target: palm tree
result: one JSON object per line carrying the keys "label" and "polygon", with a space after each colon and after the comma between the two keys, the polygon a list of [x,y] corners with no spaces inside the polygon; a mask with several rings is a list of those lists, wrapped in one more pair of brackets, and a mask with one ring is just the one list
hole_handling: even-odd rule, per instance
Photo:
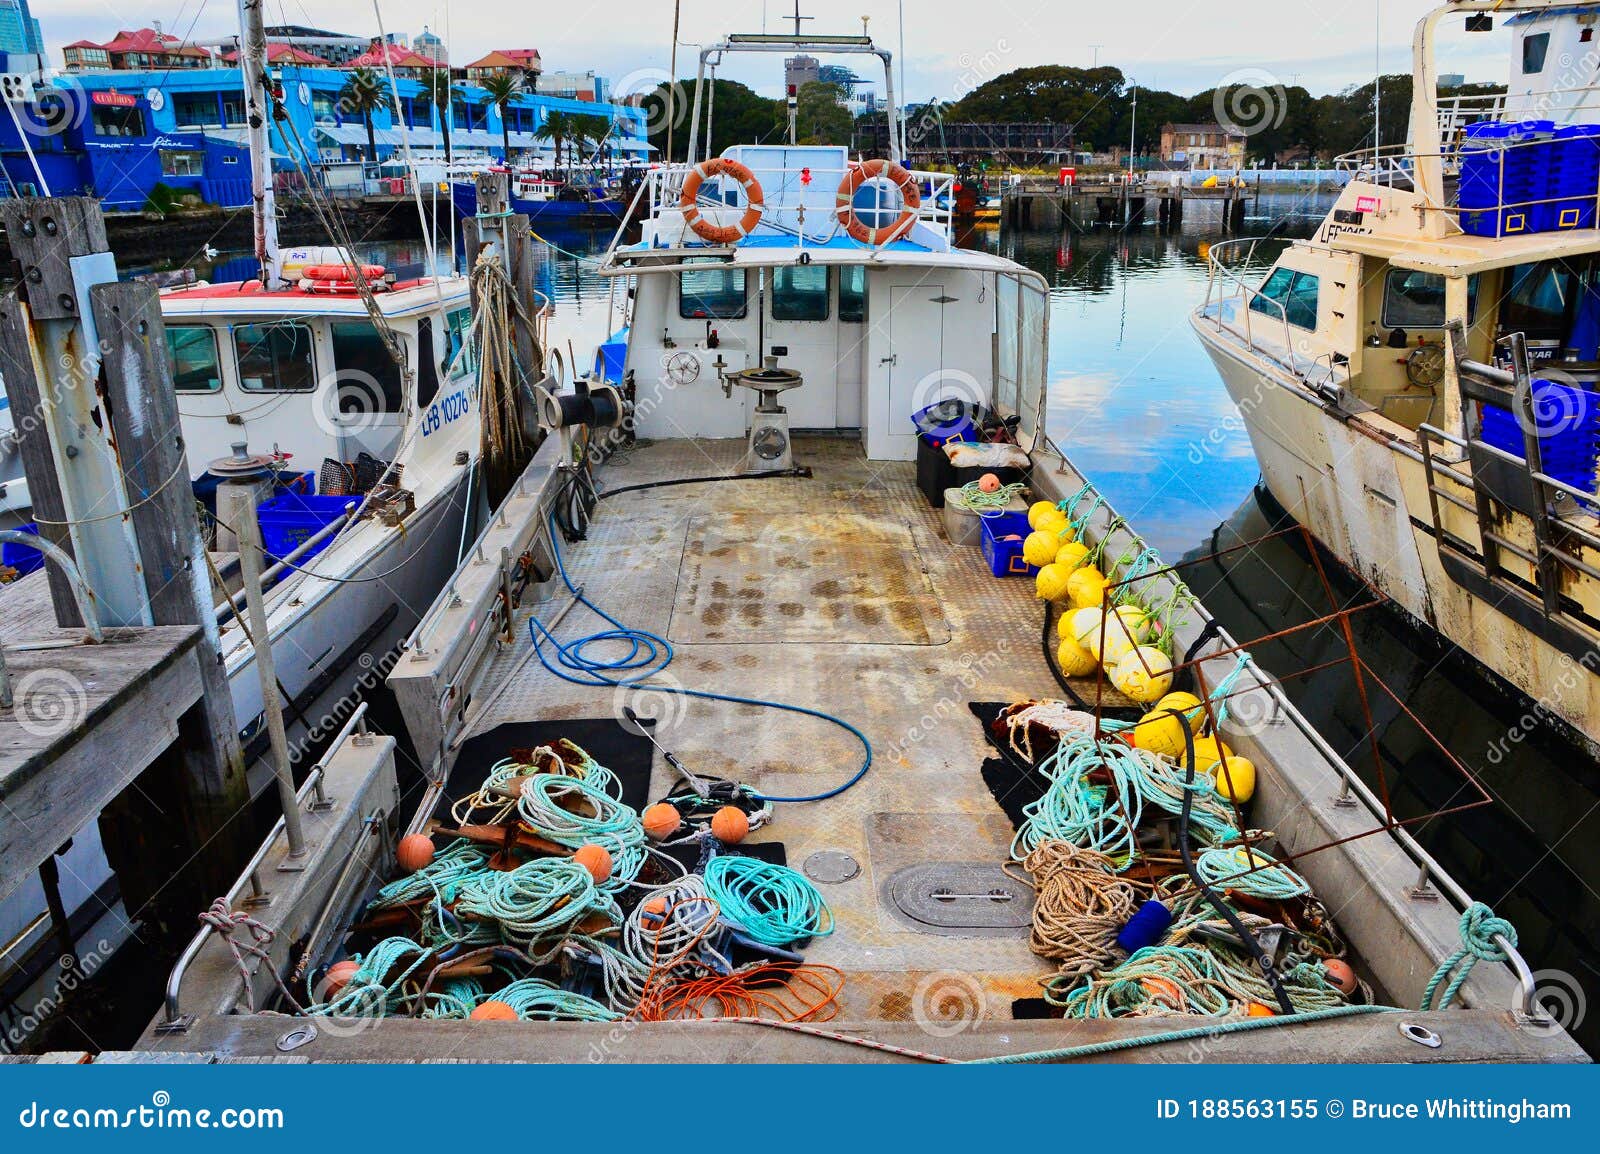
{"label": "palm tree", "polygon": [[564,142],[573,136],[572,125],[574,118],[571,114],[559,110],[549,111],[544,121],[536,130],[534,134],[537,139],[553,141],[556,167],[560,168],[562,160]]}
{"label": "palm tree", "polygon": [[501,122],[505,163],[509,166],[512,160],[511,151],[509,117],[510,106],[514,99],[525,90],[522,75],[514,72],[501,72],[483,78],[480,83],[488,95],[491,106],[499,109]]}
{"label": "palm tree", "polygon": [[568,134],[576,143],[577,149],[581,158],[585,150],[584,145],[591,142],[596,145],[596,151],[609,137],[612,126],[610,121],[602,116],[587,114],[569,114],[568,119]]}
{"label": "palm tree", "polygon": [[463,99],[463,94],[455,83],[448,68],[439,68],[422,73],[419,78],[424,95],[439,113],[438,120],[442,131],[446,164],[450,163],[452,157],[449,116],[453,104]]}
{"label": "palm tree", "polygon": [[389,107],[389,96],[383,89],[382,79],[373,69],[363,67],[353,69],[339,96],[340,108],[347,113],[360,115],[366,129],[368,143],[367,160],[377,161],[377,150],[373,117],[373,113]]}

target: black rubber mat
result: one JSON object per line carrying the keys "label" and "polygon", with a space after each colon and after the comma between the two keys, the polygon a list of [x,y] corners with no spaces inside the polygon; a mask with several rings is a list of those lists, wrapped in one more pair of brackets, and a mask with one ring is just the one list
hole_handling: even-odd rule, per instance
{"label": "black rubber mat", "polygon": [[[496,763],[510,755],[512,750],[553,744],[563,738],[576,744],[616,775],[621,785],[623,802],[638,811],[648,805],[654,750],[648,738],[631,731],[610,717],[507,723],[465,742],[451,773],[446,792],[450,801],[475,793]],[[445,804],[439,812],[449,810]]]}
{"label": "black rubber mat", "polygon": [[998,755],[983,761],[981,774],[986,786],[1015,828],[1020,828],[1026,819],[1022,808],[1042,797],[1050,784],[1048,779],[1011,751],[1004,737],[997,736],[990,727],[1001,712],[1010,706],[1010,702],[971,702],[968,707],[983,727],[985,736]]}

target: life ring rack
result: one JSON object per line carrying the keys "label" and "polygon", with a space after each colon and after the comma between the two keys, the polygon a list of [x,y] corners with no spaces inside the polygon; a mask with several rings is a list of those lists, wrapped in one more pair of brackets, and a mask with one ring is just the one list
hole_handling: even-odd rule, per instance
{"label": "life ring rack", "polygon": [[[915,221],[921,202],[920,187],[910,171],[898,164],[884,159],[875,159],[853,166],[846,174],[838,187],[836,214],[840,223],[854,240],[876,247],[887,244],[908,232]],[[854,208],[854,195],[868,180],[883,178],[899,189],[903,201],[902,210],[894,222],[886,227],[869,227],[859,217]]]}
{"label": "life ring rack", "polygon": [[[741,162],[725,158],[712,158],[696,164],[686,178],[682,190],[679,203],[685,221],[696,235],[713,244],[735,244],[754,231],[761,221],[765,209],[763,188],[750,169]],[[716,225],[701,214],[698,202],[699,190],[705,181],[720,176],[729,176],[743,187],[748,204],[739,222],[734,225]]]}
{"label": "life ring rack", "polygon": [[[350,265],[338,264],[318,264],[305,266],[298,284],[300,291],[315,295],[334,295],[357,292],[355,271]],[[363,264],[360,268],[361,275],[372,292],[388,291],[391,287],[385,279],[386,269],[383,265]]]}

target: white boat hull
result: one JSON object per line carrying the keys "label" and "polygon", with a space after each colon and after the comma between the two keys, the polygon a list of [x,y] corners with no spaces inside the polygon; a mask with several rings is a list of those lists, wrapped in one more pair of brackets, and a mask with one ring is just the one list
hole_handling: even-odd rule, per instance
{"label": "white boat hull", "polygon": [[1287,512],[1348,567],[1386,595],[1418,624],[1442,635],[1480,665],[1530,699],[1530,720],[1564,723],[1589,746],[1590,753],[1600,757],[1600,669],[1580,663],[1457,584],[1442,565],[1434,538],[1424,465],[1364,422],[1333,418],[1323,404],[1264,361],[1249,359],[1246,351],[1202,321],[1194,327],[1239,411],[1269,492]]}

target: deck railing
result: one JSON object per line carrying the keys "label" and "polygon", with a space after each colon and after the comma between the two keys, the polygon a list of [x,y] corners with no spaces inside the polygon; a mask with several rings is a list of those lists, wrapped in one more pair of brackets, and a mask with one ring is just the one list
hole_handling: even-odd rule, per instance
{"label": "deck railing", "polygon": [[[1243,339],[1250,350],[1272,360],[1302,380],[1306,379],[1306,365],[1295,357],[1293,335],[1285,304],[1264,295],[1242,275],[1255,268],[1257,249],[1265,238],[1255,237],[1218,242],[1211,244],[1207,255],[1208,271],[1207,293],[1200,314],[1214,325],[1217,332],[1232,331]],[[1240,324],[1232,326],[1224,316],[1224,304],[1237,301]],[[1256,315],[1262,315],[1265,330],[1258,339]],[[1265,272],[1270,266],[1263,264],[1259,270]],[[1281,336],[1281,345],[1273,344]],[[1253,307],[1260,301],[1263,308]]]}

